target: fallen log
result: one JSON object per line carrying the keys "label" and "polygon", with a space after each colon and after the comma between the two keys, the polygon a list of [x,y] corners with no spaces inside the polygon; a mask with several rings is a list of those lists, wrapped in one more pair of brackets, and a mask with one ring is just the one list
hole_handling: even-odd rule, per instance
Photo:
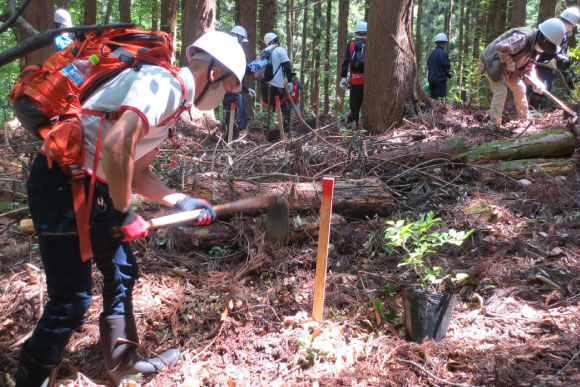
{"label": "fallen log", "polygon": [[[206,250],[216,246],[223,247],[227,245],[235,245],[238,239],[241,235],[245,235],[246,240],[250,241],[254,240],[253,229],[263,232],[264,228],[265,217],[256,222],[252,221],[235,220],[230,223],[218,222],[213,223],[207,226],[197,227],[183,226],[157,230],[160,235],[167,233],[171,233],[171,248],[177,251],[186,252],[196,249]],[[289,242],[295,242],[307,238],[313,238],[318,235],[319,223],[319,217],[316,215],[300,218],[300,222],[295,218],[289,219]],[[333,213],[330,224],[334,227],[346,224],[346,220],[339,215]]]}
{"label": "fallen log", "polygon": [[372,156],[373,159],[378,159],[388,161],[392,161],[401,164],[416,164],[435,159],[443,158],[453,160],[458,159],[458,155],[463,154],[467,151],[467,141],[464,136],[449,138],[443,140],[431,142],[420,143],[400,148],[386,152],[382,152]]}
{"label": "fallen log", "polygon": [[531,159],[541,157],[556,157],[571,156],[578,145],[578,141],[572,133],[564,130],[554,130],[528,136],[489,143],[477,147],[467,153],[468,162],[474,163],[492,160],[506,160]]}
{"label": "fallen log", "polygon": [[[228,181],[198,176],[192,185],[191,194],[196,197],[204,198],[214,204],[229,202],[255,196],[280,194],[287,198],[291,209],[296,212],[319,211],[322,186],[321,182],[295,183],[291,182],[257,183],[242,180]],[[375,215],[386,216],[391,213],[395,206],[393,198],[387,190],[385,185],[380,179],[372,178],[365,179],[336,181],[334,189],[333,212],[346,216],[357,218],[371,217]]]}
{"label": "fallen log", "polygon": [[[565,176],[577,170],[575,162],[569,158],[556,158],[554,159],[530,159],[506,161],[498,161],[494,163],[484,164],[478,164],[479,168],[480,177],[483,181],[488,182],[496,180],[503,175],[510,177],[517,180],[536,176],[542,174],[548,174],[552,176]],[[494,171],[500,172],[495,173]]]}

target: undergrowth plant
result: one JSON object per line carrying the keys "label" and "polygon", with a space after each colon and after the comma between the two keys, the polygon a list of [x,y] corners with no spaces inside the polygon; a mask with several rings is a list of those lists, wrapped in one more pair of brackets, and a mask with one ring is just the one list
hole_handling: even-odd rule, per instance
{"label": "undergrowth plant", "polygon": [[404,256],[398,267],[410,265],[418,276],[421,288],[426,289],[430,285],[440,284],[448,278],[453,281],[464,280],[468,275],[464,273],[458,273],[452,278],[450,274],[445,274],[440,266],[432,266],[425,261],[426,254],[436,253],[435,248],[448,244],[460,246],[463,242],[474,230],[460,231],[451,228],[446,231],[429,231],[434,227],[438,230],[446,228],[446,224],[438,218],[434,218],[433,210],[412,223],[404,220],[388,221],[384,236],[385,242],[385,250],[391,255],[398,247],[404,251]]}

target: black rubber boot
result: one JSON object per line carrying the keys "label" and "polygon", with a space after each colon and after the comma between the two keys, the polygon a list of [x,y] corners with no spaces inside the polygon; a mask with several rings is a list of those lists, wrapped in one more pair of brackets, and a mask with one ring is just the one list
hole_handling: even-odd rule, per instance
{"label": "black rubber boot", "polygon": [[16,387],[44,387],[52,385],[51,381],[56,376],[57,368],[56,366],[49,366],[40,364],[29,355],[25,349],[26,342],[21,349],[18,369],[16,373]]}
{"label": "black rubber boot", "polygon": [[138,344],[138,338],[135,321],[133,315],[114,315],[116,316],[100,317],[99,323],[100,336],[107,374],[114,386],[118,386],[124,380],[134,380],[133,376],[139,374],[145,377],[151,375],[168,366],[172,366],[176,364],[178,360],[180,352],[176,349],[170,349],[159,355],[164,359],[158,357],[149,359],[140,359],[136,353],[136,348],[134,345],[117,341],[122,338]]}

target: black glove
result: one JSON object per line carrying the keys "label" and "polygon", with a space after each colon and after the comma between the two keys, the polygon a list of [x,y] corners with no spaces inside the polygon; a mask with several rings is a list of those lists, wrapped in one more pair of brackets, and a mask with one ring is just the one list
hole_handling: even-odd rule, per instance
{"label": "black glove", "polygon": [[197,226],[210,224],[216,216],[216,214],[211,204],[204,199],[195,198],[187,196],[177,201],[174,208],[181,211],[191,211],[199,209],[200,213],[198,217],[192,221],[193,225]]}
{"label": "black glove", "polygon": [[448,79],[451,79],[452,78],[452,74],[449,72],[447,72],[446,75]]}

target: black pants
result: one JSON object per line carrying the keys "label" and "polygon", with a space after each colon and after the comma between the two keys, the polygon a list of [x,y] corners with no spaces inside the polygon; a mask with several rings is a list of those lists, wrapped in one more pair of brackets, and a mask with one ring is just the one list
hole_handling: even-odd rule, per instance
{"label": "black pants", "polygon": [[350,91],[349,101],[350,105],[350,114],[348,118],[348,122],[355,122],[358,126],[359,117],[361,106],[363,102],[363,98],[364,84],[360,85],[352,85]]}
{"label": "black pants", "polygon": [[440,99],[446,97],[447,87],[446,89],[447,83],[447,81],[444,81],[440,82],[429,82],[430,97],[434,99]]}
{"label": "black pants", "polygon": [[[281,111],[283,119],[283,126],[285,134],[289,132],[292,107],[289,99],[288,99],[284,89],[271,86],[262,82],[261,88],[262,104],[272,109],[275,115],[276,104],[275,99],[276,95],[281,101],[286,98],[281,104]],[[275,124],[273,129],[271,126],[268,136],[269,141],[276,141],[280,140],[280,132],[278,127]],[[268,87],[270,90],[270,98],[268,102]]]}

